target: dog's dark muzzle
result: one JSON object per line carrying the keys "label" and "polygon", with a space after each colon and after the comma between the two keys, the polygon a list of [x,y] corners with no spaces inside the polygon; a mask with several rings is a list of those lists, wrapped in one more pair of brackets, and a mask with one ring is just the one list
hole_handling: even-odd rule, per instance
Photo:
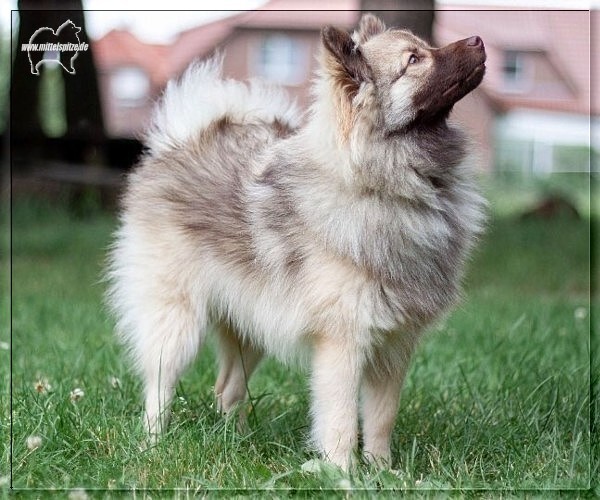
{"label": "dog's dark muzzle", "polygon": [[423,85],[415,96],[413,101],[418,111],[417,115],[419,119],[433,119],[440,115],[447,115],[455,103],[477,87],[482,81],[485,71],[486,52],[483,40],[477,35],[453,43],[441,48],[432,50],[432,54],[434,61],[433,70],[428,76],[427,82]]}
{"label": "dog's dark muzzle", "polygon": [[440,77],[438,87],[445,101],[444,105],[452,105],[477,87],[482,81],[485,71],[486,52],[483,40],[477,35],[466,39],[455,42],[436,51],[435,56],[435,73]]}

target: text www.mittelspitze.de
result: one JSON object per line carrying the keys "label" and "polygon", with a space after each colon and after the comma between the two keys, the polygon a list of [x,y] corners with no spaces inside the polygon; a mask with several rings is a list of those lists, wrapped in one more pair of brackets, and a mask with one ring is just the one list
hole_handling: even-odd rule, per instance
{"label": "text www.mittelspitze.de", "polygon": [[88,48],[88,44],[83,42],[78,44],[72,43],[45,43],[41,44],[31,43],[25,43],[21,45],[21,51],[45,51],[59,52],[76,51],[86,51]]}

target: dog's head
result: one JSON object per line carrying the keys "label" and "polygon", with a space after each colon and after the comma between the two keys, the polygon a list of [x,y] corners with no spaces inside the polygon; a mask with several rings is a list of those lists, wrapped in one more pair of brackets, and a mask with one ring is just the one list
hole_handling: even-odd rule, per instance
{"label": "dog's head", "polygon": [[477,36],[458,41],[441,48],[433,48],[407,30],[387,30],[382,21],[368,13],[362,17],[358,29],[353,35],[333,27],[325,27],[322,32],[324,51],[324,71],[331,80],[341,100],[346,100],[345,106],[350,110],[360,105],[361,99],[356,97],[369,85],[374,96],[370,105],[376,107],[383,127],[389,132],[395,132],[420,123],[435,122],[446,118],[455,103],[478,86],[484,76],[486,55],[483,41]]}
{"label": "dog's head", "polygon": [[65,33],[67,33],[67,29],[70,34],[71,34],[75,35],[81,32],[81,28],[76,26],[71,20],[67,20],[60,28],[60,30],[65,29],[66,27]]}

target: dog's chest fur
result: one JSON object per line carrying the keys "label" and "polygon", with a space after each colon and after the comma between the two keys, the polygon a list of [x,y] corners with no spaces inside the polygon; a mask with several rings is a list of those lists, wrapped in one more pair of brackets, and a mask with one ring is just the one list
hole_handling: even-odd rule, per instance
{"label": "dog's chest fur", "polygon": [[363,285],[363,300],[368,303],[373,320],[371,328],[392,329],[419,329],[453,303],[457,297],[463,260],[479,224],[478,197],[465,198],[460,173],[460,162],[464,160],[463,138],[450,129],[445,129],[444,148],[435,142],[440,137],[414,136],[400,144],[388,139],[384,156],[379,149],[377,159],[366,154],[349,182],[336,175],[335,169],[320,164],[302,149],[303,137],[292,138],[276,149],[263,172],[248,181],[247,208],[252,215],[250,233],[257,260],[276,273],[282,273],[292,280],[305,280],[307,267],[320,261],[314,255],[327,254],[344,262],[348,280],[357,278]]}

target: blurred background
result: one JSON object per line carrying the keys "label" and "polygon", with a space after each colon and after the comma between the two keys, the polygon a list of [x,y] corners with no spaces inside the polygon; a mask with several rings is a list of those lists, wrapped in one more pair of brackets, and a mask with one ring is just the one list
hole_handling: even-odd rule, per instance
{"label": "blurred background", "polygon": [[[598,100],[591,91],[591,81],[597,81],[598,65],[590,65],[591,48],[600,36],[598,30],[589,30],[594,14],[586,10],[514,10],[536,7],[535,0],[528,2],[373,0],[239,0],[230,7],[253,10],[173,12],[81,10],[115,8],[119,3],[88,0],[12,0],[13,12],[2,14],[0,91],[1,141],[5,165],[10,142],[12,164],[13,195],[40,189],[45,194],[66,187],[97,187],[108,204],[120,182],[118,173],[132,165],[141,151],[140,135],[148,122],[152,105],[170,79],[179,76],[193,59],[208,57],[217,50],[225,50],[225,75],[240,79],[259,77],[283,85],[303,108],[307,105],[321,26],[330,23],[350,30],[356,26],[361,9],[378,12],[390,26],[408,27],[437,46],[478,33],[484,39],[488,53],[487,74],[482,85],[457,105],[452,118],[468,128],[479,146],[482,172],[495,175],[544,176],[557,172],[589,173],[598,155],[592,144],[598,144]],[[90,44],[90,50],[79,53],[74,63],[76,74],[70,75],[57,63],[42,63],[40,76],[31,75],[27,54],[20,49],[39,26],[59,26],[67,18],[82,28],[79,39]],[[10,141],[7,124],[9,88],[12,92]],[[546,7],[578,7],[572,2],[542,3]]]}

